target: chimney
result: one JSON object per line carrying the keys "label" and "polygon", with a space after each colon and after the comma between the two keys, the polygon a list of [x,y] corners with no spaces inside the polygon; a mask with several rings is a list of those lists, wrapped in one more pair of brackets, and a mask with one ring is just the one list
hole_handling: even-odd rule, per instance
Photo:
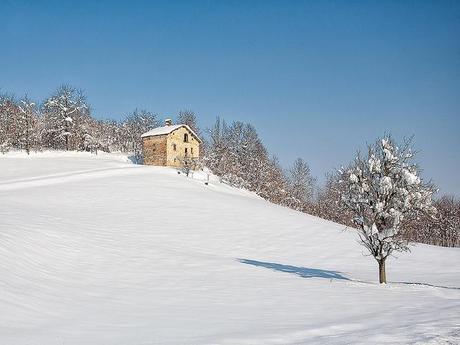
{"label": "chimney", "polygon": [[165,125],[167,126],[171,126],[172,124],[172,120],[168,118],[169,119],[165,119]]}

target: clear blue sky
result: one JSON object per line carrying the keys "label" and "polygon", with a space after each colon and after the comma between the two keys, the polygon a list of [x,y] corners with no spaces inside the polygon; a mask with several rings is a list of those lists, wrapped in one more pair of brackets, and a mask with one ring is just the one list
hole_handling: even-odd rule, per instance
{"label": "clear blue sky", "polygon": [[298,156],[310,162],[313,173],[321,179],[324,173],[351,160],[356,150],[386,131],[391,131],[396,138],[413,135],[425,176],[433,179],[444,193],[460,195],[460,1],[163,1],[20,1],[0,0],[0,88],[20,96],[25,93],[40,101],[61,84],[68,83],[85,90],[97,117],[118,119],[136,107],[148,109],[163,117],[178,113],[178,109],[189,108],[198,113],[201,127],[209,127],[217,115],[229,120],[242,120],[254,124],[270,151],[278,156],[285,167]]}

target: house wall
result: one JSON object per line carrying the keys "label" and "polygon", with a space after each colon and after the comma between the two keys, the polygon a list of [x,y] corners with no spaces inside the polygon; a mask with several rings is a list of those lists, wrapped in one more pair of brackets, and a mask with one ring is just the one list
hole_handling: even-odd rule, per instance
{"label": "house wall", "polygon": [[165,166],[167,162],[166,156],[167,154],[167,134],[162,136],[155,136],[147,137],[143,138],[143,148],[144,164],[147,165]]}
{"label": "house wall", "polygon": [[[167,165],[177,167],[181,166],[181,161],[185,156],[185,149],[187,148],[188,153],[188,157],[197,159],[199,158],[200,144],[198,140],[192,134],[187,128],[181,127],[168,135],[167,142]],[[184,142],[184,135],[186,132],[188,135],[188,143]],[[174,150],[174,143],[176,146],[176,150]]]}

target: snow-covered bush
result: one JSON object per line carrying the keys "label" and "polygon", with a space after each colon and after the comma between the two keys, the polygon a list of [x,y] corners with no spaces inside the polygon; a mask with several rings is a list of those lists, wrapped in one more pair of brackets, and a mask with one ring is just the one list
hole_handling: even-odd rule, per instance
{"label": "snow-covered bush", "polygon": [[379,278],[381,283],[386,283],[385,261],[393,251],[408,251],[407,241],[401,233],[403,220],[419,212],[428,213],[433,213],[435,209],[432,204],[432,196],[435,191],[433,186],[428,183],[424,183],[419,174],[418,166],[413,163],[414,154],[411,148],[410,140],[405,142],[403,147],[399,148],[390,136],[386,136],[369,146],[367,155],[363,156],[359,154],[354,163],[344,174],[346,178],[342,182],[344,186],[341,196],[342,205],[353,213],[352,221],[359,231],[362,244],[367,248],[379,264]]}

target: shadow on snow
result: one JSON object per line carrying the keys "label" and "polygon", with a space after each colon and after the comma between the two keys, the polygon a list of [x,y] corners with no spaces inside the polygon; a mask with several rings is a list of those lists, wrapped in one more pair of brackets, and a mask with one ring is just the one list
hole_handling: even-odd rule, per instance
{"label": "shadow on snow", "polygon": [[284,272],[294,274],[299,276],[303,278],[315,278],[332,279],[345,280],[349,281],[350,279],[342,275],[340,272],[320,269],[307,268],[268,262],[263,262],[254,260],[242,259],[238,259],[239,262],[250,265],[267,268],[276,271]]}
{"label": "shadow on snow", "polygon": [[393,284],[410,285],[417,286],[421,286],[435,288],[447,289],[456,290],[460,290],[460,287],[447,286],[435,285],[426,283],[412,282],[401,282],[395,281],[397,282],[392,282]]}
{"label": "shadow on snow", "polygon": [[[241,263],[259,267],[262,267],[276,271],[294,274],[303,278],[314,278],[333,279],[349,281],[367,284],[378,285],[380,284],[357,280],[349,279],[340,272],[320,269],[316,269],[289,265],[285,265],[276,263],[267,262],[245,259],[236,259]],[[460,289],[459,287],[444,286],[434,285],[426,283],[412,282],[399,282],[389,282],[389,284],[421,286],[435,288],[458,290]]]}

